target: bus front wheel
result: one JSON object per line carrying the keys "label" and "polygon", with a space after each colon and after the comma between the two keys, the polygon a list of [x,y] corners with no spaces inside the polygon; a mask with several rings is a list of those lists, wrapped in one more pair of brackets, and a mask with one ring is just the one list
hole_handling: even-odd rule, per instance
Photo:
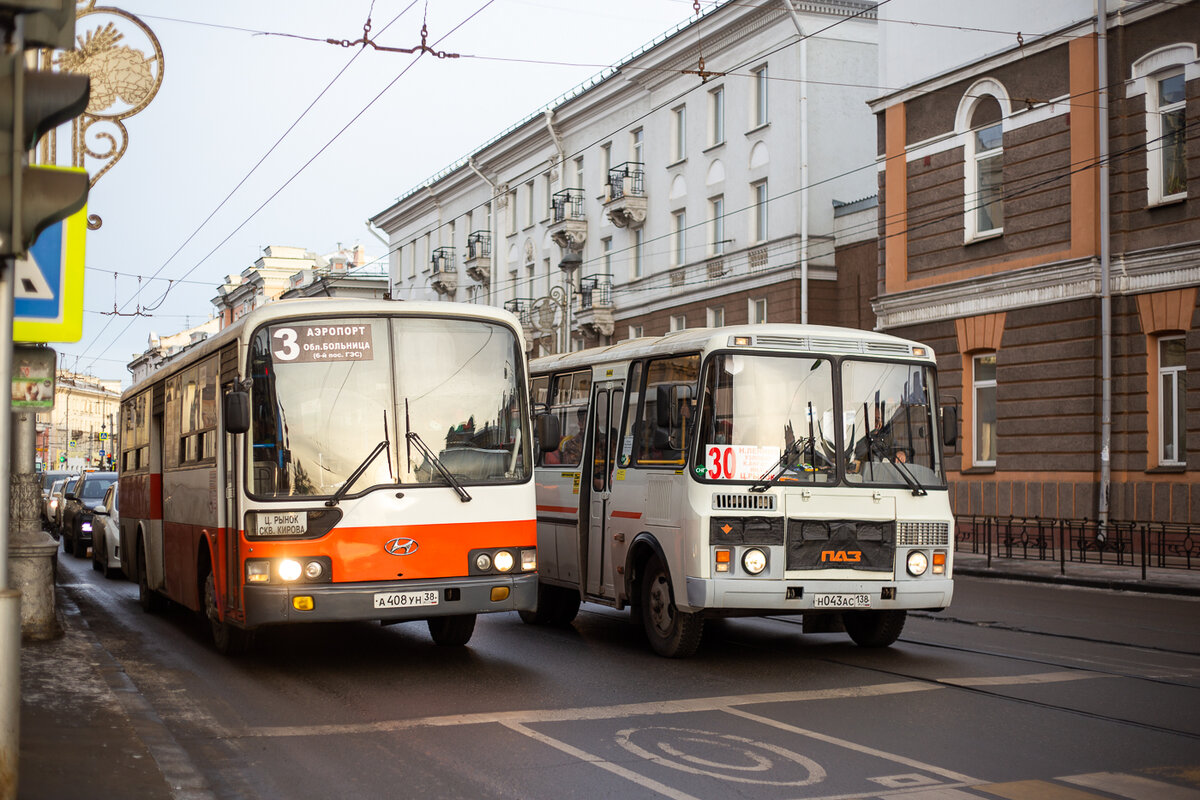
{"label": "bus front wheel", "polygon": [[253,643],[253,632],[238,628],[220,620],[213,574],[210,567],[207,573],[204,586],[204,613],[209,624],[215,648],[223,655],[238,655],[247,651]]}
{"label": "bus front wheel", "polygon": [[429,631],[435,643],[441,646],[461,646],[466,644],[472,636],[476,621],[476,614],[466,614],[431,618],[427,620]]}
{"label": "bus front wheel", "polygon": [[695,614],[680,611],[674,604],[670,576],[659,558],[655,556],[648,561],[642,583],[641,615],[645,633],[653,649],[660,655],[671,658],[683,658],[693,655],[697,649],[703,634],[704,620]]}
{"label": "bus front wheel", "polygon": [[569,626],[578,614],[581,599],[577,590],[542,583],[538,584],[537,607],[534,611],[520,610],[518,615],[526,624],[540,625]]}
{"label": "bus front wheel", "polygon": [[843,625],[851,638],[858,646],[877,648],[890,646],[899,638],[906,620],[906,612],[902,610],[893,610],[889,611],[856,611],[843,613]]}

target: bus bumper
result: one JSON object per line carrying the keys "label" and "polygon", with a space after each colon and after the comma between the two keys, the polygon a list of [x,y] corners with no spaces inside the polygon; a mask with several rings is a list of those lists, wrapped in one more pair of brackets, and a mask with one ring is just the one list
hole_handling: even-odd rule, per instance
{"label": "bus bumper", "polygon": [[[489,576],[423,581],[406,581],[402,587],[381,585],[376,583],[270,585],[245,587],[245,628],[286,623],[373,620],[404,621],[434,617],[536,609],[538,580],[536,572],[512,576]],[[428,591],[437,592],[437,605],[375,608],[376,594],[422,593]],[[295,606],[295,598],[311,598],[311,610],[298,610]],[[508,592],[503,599],[493,600],[494,590],[507,588]]]}
{"label": "bus bumper", "polygon": [[[948,578],[896,581],[857,581],[803,580],[705,579],[688,577],[686,581],[688,611],[721,610],[781,613],[852,610],[851,606],[820,605],[819,597],[833,595],[849,599],[866,595],[869,600],[869,610],[940,610],[949,606],[953,595],[953,580]],[[892,590],[890,599],[883,598],[885,589]]]}

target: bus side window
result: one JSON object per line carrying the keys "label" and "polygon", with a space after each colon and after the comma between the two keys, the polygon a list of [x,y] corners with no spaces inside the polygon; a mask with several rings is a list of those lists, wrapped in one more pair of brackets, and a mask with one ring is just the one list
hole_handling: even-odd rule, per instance
{"label": "bus side window", "polygon": [[627,382],[626,401],[626,409],[624,417],[624,428],[619,447],[617,458],[617,463],[620,468],[630,467],[634,459],[634,454],[640,453],[641,430],[639,402],[642,395],[642,362],[636,362],[631,366]]}

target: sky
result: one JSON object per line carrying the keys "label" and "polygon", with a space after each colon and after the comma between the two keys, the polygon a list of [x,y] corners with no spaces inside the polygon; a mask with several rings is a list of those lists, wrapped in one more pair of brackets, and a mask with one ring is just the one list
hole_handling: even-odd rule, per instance
{"label": "sky", "polygon": [[[212,299],[227,275],[239,275],[271,245],[298,246],[321,254],[362,243],[369,258],[386,258],[386,246],[369,232],[365,221],[476,147],[696,13],[691,0],[240,0],[187,3],[133,0],[111,5],[138,17],[157,37],[164,56],[163,82],[145,109],[123,120],[127,133],[127,151],[92,187],[87,210],[103,220],[87,237],[83,336],[78,343],[55,343],[61,368],[129,384],[128,361],[146,350],[151,334],[166,335],[200,324],[213,315]],[[369,16],[372,40],[384,47],[416,48],[426,25],[428,46],[459,58],[435,58],[326,43],[360,39]],[[150,54],[149,41],[129,21],[97,13],[78,20],[77,37],[110,21],[127,36],[119,43]],[[59,128],[60,163],[69,163],[70,127]],[[91,160],[93,173],[107,161]]]}

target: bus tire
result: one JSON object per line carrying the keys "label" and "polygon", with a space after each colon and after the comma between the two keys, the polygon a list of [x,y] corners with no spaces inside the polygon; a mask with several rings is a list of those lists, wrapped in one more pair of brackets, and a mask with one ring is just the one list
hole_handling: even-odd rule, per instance
{"label": "bus tire", "polygon": [[216,599],[215,582],[211,568],[208,568],[204,583],[204,617],[208,623],[216,650],[223,655],[230,656],[242,655],[252,647],[254,636],[253,632],[242,629],[220,620]]}
{"label": "bus tire", "polygon": [[545,625],[550,623],[554,615],[557,587],[539,582],[537,589],[537,607],[533,610],[519,610],[518,614],[523,622],[530,625]]}
{"label": "bus tire", "polygon": [[430,635],[436,644],[442,646],[461,646],[466,644],[472,636],[476,620],[476,614],[435,617],[427,620]]}
{"label": "bus tire", "polygon": [[843,624],[850,637],[858,646],[875,648],[888,647],[898,639],[903,629],[906,619],[906,611],[900,610],[888,611],[856,611],[843,613]]}
{"label": "bus tire", "polygon": [[696,615],[678,610],[673,601],[672,587],[669,574],[658,556],[652,556],[646,565],[642,585],[641,615],[645,634],[655,652],[667,658],[687,658],[695,653],[703,636],[704,620]]}
{"label": "bus tire", "polygon": [[581,603],[581,598],[578,590],[559,587],[555,587],[557,597],[548,623],[554,626],[565,627],[571,625],[578,614]]}
{"label": "bus tire", "polygon": [[137,555],[137,562],[136,577],[138,585],[139,603],[145,613],[156,613],[162,610],[164,606],[164,598],[151,588],[148,583],[147,563],[144,541],[139,541]]}

